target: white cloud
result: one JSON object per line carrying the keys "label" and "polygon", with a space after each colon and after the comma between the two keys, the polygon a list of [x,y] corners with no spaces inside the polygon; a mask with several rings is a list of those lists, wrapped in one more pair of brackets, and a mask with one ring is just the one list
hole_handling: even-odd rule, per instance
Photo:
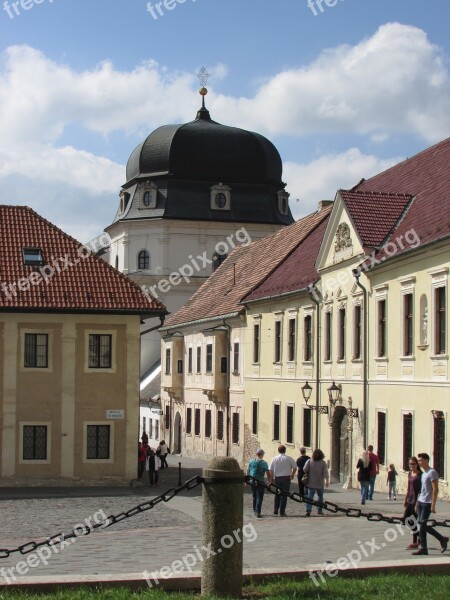
{"label": "white cloud", "polygon": [[325,155],[307,164],[299,164],[291,162],[285,163],[283,177],[288,183],[288,190],[291,194],[290,203],[292,213],[296,219],[317,209],[318,200],[334,200],[337,189],[348,189],[356,185],[363,177],[367,179],[401,161],[401,157],[392,158],[384,160],[372,155],[365,155],[358,148],[353,148],[343,153]]}
{"label": "white cloud", "polygon": [[[2,202],[27,203],[59,224],[60,210],[48,198],[56,198],[64,204],[64,223],[69,222],[70,232],[84,239],[88,235],[85,220],[79,218],[80,203],[72,200],[82,198],[90,219],[89,230],[100,230],[111,221],[115,211],[120,184],[124,182],[124,166],[89,151],[89,145],[77,141],[77,132],[89,132],[87,138],[119,132],[143,138],[161,124],[189,121],[200,102],[191,73],[172,72],[150,60],[129,71],[120,71],[107,61],[81,72],[49,59],[39,50],[26,46],[10,46],[0,56],[0,180],[2,187]],[[450,81],[444,56],[419,28],[391,22],[383,26],[371,37],[353,46],[344,45],[327,50],[307,67],[289,69],[261,82],[253,98],[238,98],[217,94],[211,85],[208,103],[215,120],[252,129],[273,136],[300,136],[333,133],[366,135],[375,143],[382,143],[394,134],[412,135],[433,142],[450,134]],[[308,164],[287,163],[285,173],[292,196],[302,198],[298,211],[306,212],[305,206],[314,209],[319,197],[333,197],[337,187],[354,185],[361,177],[373,174],[395,161],[384,161],[374,156],[365,156],[354,149],[339,155],[325,156]],[[219,64],[208,69],[219,80],[227,76],[227,65]],[[62,135],[70,130],[70,141]]]}

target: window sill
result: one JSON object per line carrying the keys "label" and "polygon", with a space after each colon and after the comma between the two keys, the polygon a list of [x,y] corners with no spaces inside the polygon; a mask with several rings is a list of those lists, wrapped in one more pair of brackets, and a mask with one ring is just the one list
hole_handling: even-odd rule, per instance
{"label": "window sill", "polygon": [[399,359],[401,361],[407,362],[408,361],[415,361],[416,359],[414,355],[406,355],[404,356],[400,356]]}
{"label": "window sill", "polygon": [[344,358],[340,358],[336,360],[337,364],[346,364],[347,360]]}
{"label": "window sill", "polygon": [[280,361],[275,361],[274,360],[273,365],[282,366],[282,362]]}
{"label": "window sill", "polygon": [[448,360],[449,356],[448,354],[434,354],[430,357],[431,359],[432,360]]}
{"label": "window sill", "polygon": [[239,376],[240,374],[240,372],[238,371],[233,371],[232,374],[234,376]]}
{"label": "window sill", "polygon": [[311,366],[313,365],[313,361],[311,360],[306,360],[302,361],[302,364],[304,365]]}
{"label": "window sill", "polygon": [[323,360],[323,364],[332,364],[333,362],[333,360],[331,359],[326,359],[328,360]]}
{"label": "window sill", "polygon": [[386,357],[375,357],[374,360],[375,362],[379,362],[381,363],[383,362],[388,363],[389,361],[390,360]]}
{"label": "window sill", "polygon": [[361,358],[352,358],[351,361],[352,363],[357,364],[361,364],[363,363],[363,359]]}

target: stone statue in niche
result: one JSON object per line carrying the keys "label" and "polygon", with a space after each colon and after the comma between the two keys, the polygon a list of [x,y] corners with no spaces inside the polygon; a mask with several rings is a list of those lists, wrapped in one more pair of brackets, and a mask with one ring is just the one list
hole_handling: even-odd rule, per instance
{"label": "stone statue in niche", "polygon": [[429,307],[425,306],[423,315],[422,320],[422,335],[423,345],[427,345],[428,343],[428,308]]}
{"label": "stone statue in niche", "polygon": [[341,251],[351,247],[352,245],[350,230],[349,226],[345,223],[341,223],[338,227],[336,233],[335,249],[335,253],[341,252]]}

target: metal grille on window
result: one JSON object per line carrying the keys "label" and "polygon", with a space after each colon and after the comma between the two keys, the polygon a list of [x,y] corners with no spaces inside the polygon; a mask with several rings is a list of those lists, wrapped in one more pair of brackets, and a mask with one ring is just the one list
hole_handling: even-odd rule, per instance
{"label": "metal grille on window", "polygon": [[232,441],[235,445],[239,443],[239,413],[233,413],[232,422]]}
{"label": "metal grille on window", "polygon": [[296,341],[296,320],[294,319],[290,319],[289,322],[289,337],[288,360],[290,361],[294,361],[295,359]]}
{"label": "metal grille on window", "polygon": [[110,459],[110,425],[87,425],[87,459]]}
{"label": "metal grille on window", "polygon": [[205,438],[211,438],[212,430],[212,416],[211,409],[206,409],[205,414]]}
{"label": "metal grille on window", "polygon": [[186,411],[186,434],[191,434],[192,430],[192,408],[187,408]]}
{"label": "metal grille on window", "polygon": [[217,414],[217,439],[221,441],[224,439],[224,412],[220,409]]}
{"label": "metal grille on window", "polygon": [[386,414],[383,412],[378,412],[377,415],[378,426],[377,429],[378,434],[377,439],[377,448],[378,456],[380,464],[386,465]]}
{"label": "metal grille on window", "polygon": [[286,441],[289,444],[293,444],[293,440],[294,420],[294,407],[292,406],[287,406],[287,411],[286,416],[287,420]]}
{"label": "metal grille on window", "polygon": [[276,404],[274,406],[274,411],[273,432],[273,439],[275,440],[279,440],[280,438],[280,405]]}
{"label": "metal grille on window", "polygon": [[304,361],[311,361],[312,357],[312,317],[309,315],[304,318]]}
{"label": "metal grille on window", "polygon": [[111,368],[111,353],[112,335],[107,335],[91,334],[89,337],[89,368]]}
{"label": "metal grille on window", "polygon": [[47,426],[23,426],[23,460],[47,460]]}
{"label": "metal grille on window", "polygon": [[201,417],[201,413],[200,408],[196,408],[195,411],[195,435],[199,436],[200,435]]}
{"label": "metal grille on window", "polygon": [[359,306],[355,306],[354,315],[354,359],[361,359],[362,335],[362,307],[358,305]]}
{"label": "metal grille on window", "polygon": [[445,471],[445,419],[443,411],[434,411],[434,434],[433,457],[433,467],[438,473],[440,479],[444,479]]}
{"label": "metal grille on window", "polygon": [[25,347],[24,366],[34,368],[47,368],[48,364],[48,334],[37,334],[25,333]]}
{"label": "metal grille on window", "polygon": [[412,424],[412,413],[405,413],[403,416],[403,471],[409,471],[409,459],[412,455],[412,441],[413,437]]}
{"label": "metal grille on window", "polygon": [[386,300],[381,300],[378,304],[378,357],[385,357],[386,355]]}

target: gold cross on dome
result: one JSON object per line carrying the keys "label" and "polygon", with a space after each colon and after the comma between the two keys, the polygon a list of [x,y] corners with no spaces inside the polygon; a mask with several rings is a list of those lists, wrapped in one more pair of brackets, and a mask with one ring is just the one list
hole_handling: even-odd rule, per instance
{"label": "gold cross on dome", "polygon": [[210,76],[205,67],[203,66],[200,71],[197,75],[198,79],[199,79],[202,86],[203,87],[205,87]]}

